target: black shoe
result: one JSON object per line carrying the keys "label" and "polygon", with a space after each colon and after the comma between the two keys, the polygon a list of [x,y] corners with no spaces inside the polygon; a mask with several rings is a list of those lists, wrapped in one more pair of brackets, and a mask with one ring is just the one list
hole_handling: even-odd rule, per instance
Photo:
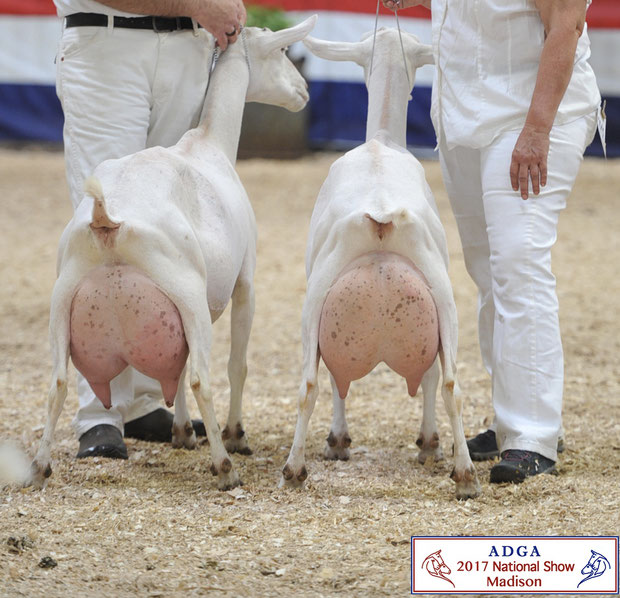
{"label": "black shoe", "polygon": [[500,455],[496,439],[496,433],[492,430],[489,429],[466,441],[471,459],[474,461],[490,460]]}
{"label": "black shoe", "polygon": [[[172,438],[173,413],[163,408],[159,408],[144,416],[127,422],[124,424],[124,436],[137,439],[154,442],[170,442]],[[202,420],[192,420],[192,425],[197,436],[206,436],[206,431]]]}
{"label": "black shoe", "polygon": [[95,426],[83,434],[79,440],[79,450],[76,456],[77,458],[98,457],[96,456],[115,459],[128,459],[127,449],[125,445],[120,431],[115,426],[106,424],[101,424]]}
{"label": "black shoe", "polygon": [[497,483],[508,482],[515,483],[521,483],[528,477],[543,473],[557,473],[555,469],[555,462],[537,453],[515,449],[511,449],[503,452],[501,456],[501,461],[490,469],[490,483]]}
{"label": "black shoe", "polygon": [[[499,455],[499,451],[496,439],[496,434],[493,430],[489,429],[466,441],[472,461],[480,461],[493,459]],[[564,440],[561,436],[557,443],[557,452],[561,454],[564,450]]]}

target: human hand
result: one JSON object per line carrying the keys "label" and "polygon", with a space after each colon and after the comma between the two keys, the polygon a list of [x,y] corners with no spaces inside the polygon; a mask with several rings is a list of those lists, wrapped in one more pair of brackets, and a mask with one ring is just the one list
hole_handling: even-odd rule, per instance
{"label": "human hand", "polygon": [[222,50],[226,49],[229,43],[234,43],[237,39],[240,32],[246,21],[247,16],[245,7],[242,0],[199,0],[196,13],[192,16],[208,31],[215,37],[217,44]]}
{"label": "human hand", "polygon": [[526,124],[518,138],[513,151],[510,169],[510,178],[512,187],[514,191],[520,190],[522,199],[528,199],[529,182],[531,179],[533,194],[538,196],[541,186],[545,187],[547,180],[547,160],[549,148],[549,132]]}
{"label": "human hand", "polygon": [[412,7],[420,5],[424,6],[429,9],[431,8],[431,0],[382,0],[384,7],[388,9],[393,11]]}

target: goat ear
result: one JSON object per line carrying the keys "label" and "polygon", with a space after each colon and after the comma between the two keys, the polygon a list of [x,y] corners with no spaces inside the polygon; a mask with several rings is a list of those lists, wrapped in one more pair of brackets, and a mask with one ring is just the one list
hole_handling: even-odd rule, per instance
{"label": "goat ear", "polygon": [[273,33],[266,42],[265,47],[268,52],[280,48],[286,47],[305,38],[314,27],[319,16],[315,14],[311,16],[302,22],[292,27],[278,31]]}
{"label": "goat ear", "polygon": [[433,46],[422,44],[419,47],[415,58],[416,68],[420,67],[427,64],[434,64],[434,57],[432,47]]}
{"label": "goat ear", "polygon": [[315,55],[324,59],[336,61],[351,61],[360,64],[363,52],[362,51],[363,45],[359,42],[337,42],[320,40],[309,36],[303,40],[304,45]]}

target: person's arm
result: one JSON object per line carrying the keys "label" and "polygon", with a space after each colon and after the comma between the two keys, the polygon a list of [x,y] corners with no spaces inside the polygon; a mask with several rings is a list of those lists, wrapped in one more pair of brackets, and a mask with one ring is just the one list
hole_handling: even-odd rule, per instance
{"label": "person's arm", "polygon": [[[164,16],[168,17],[187,16],[193,18],[216,38],[218,45],[223,49],[236,40],[238,34],[246,20],[246,10],[241,0],[99,0],[102,4],[121,11],[144,15]],[[233,32],[233,35],[225,35]]]}
{"label": "person's arm", "polygon": [[516,192],[520,189],[523,200],[528,199],[528,184],[531,179],[534,196],[539,194],[540,186],[545,186],[547,181],[547,161],[549,146],[549,135],[559,106],[571,78],[575,53],[578,40],[584,28],[586,8],[586,0],[536,0],[536,5],[545,29],[545,40],[540,60],[535,86],[525,124],[513,151],[510,169],[510,178],[512,187]]}
{"label": "person's arm", "polygon": [[390,10],[400,9],[404,9],[416,6],[423,6],[431,10],[431,0],[383,0],[383,5]]}

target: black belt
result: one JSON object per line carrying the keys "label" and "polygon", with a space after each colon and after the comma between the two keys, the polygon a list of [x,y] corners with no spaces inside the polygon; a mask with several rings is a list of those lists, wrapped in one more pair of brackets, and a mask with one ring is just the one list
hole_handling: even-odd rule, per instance
{"label": "black belt", "polygon": [[[192,19],[188,17],[170,17],[152,16],[128,17],[114,16],[114,27],[135,29],[152,30],[158,32],[167,32],[171,31],[193,29],[194,27]],[[67,28],[72,27],[89,26],[108,27],[108,16],[103,14],[91,13],[75,13],[65,17],[65,25]]]}

